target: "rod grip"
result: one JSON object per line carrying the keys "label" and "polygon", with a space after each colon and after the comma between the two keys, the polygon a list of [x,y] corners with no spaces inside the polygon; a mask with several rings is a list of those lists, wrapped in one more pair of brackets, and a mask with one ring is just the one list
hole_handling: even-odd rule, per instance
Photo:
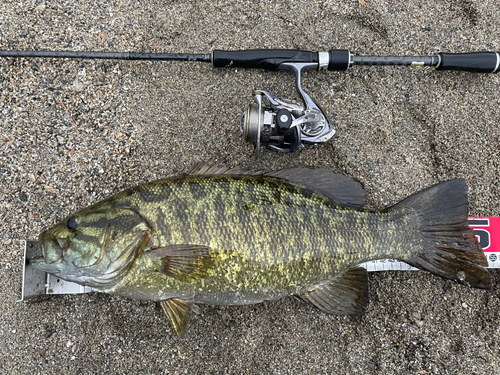
{"label": "rod grip", "polygon": [[438,70],[453,70],[484,73],[496,73],[500,71],[500,54],[496,52],[477,52],[473,53],[437,53],[440,57],[440,62],[436,68]]}
{"label": "rod grip", "polygon": [[230,67],[253,68],[259,68],[269,70],[277,70],[279,65],[286,62],[295,63],[300,62],[309,63],[307,62],[318,63],[318,53],[306,51],[298,50],[272,49],[267,50],[263,49],[259,49],[255,50],[228,51],[220,50],[214,50],[212,54],[212,62],[214,67]]}

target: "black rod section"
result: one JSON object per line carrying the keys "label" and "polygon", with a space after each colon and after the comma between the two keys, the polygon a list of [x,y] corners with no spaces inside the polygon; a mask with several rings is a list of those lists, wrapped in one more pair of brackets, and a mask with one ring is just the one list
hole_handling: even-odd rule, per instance
{"label": "black rod section", "polygon": [[352,65],[376,66],[383,65],[419,66],[438,66],[439,59],[436,55],[435,57],[413,56],[358,56],[354,55],[353,58]]}
{"label": "black rod section", "polygon": [[129,53],[129,60],[152,60],[175,61],[192,61],[211,62],[212,60],[211,54],[190,54],[172,53],[168,54],[158,53]]}
{"label": "black rod section", "polygon": [[[234,66],[248,68],[260,68],[273,70],[278,69],[284,63],[321,63],[320,56],[325,61],[324,52],[314,52],[295,50],[259,50],[229,51],[215,50],[209,54],[155,53],[75,51],[0,51],[0,57],[30,57],[53,58],[90,59],[152,60],[163,61],[191,61],[212,62],[215,67]],[[500,73],[500,52],[446,53],[439,53],[435,56],[359,56],[353,55],[347,50],[330,50],[326,61],[328,65],[328,70],[345,70],[354,65],[369,66],[432,66],[439,70],[452,70],[485,73]]]}
{"label": "black rod section", "polygon": [[61,58],[84,59],[109,59],[132,60],[156,60],[193,61],[211,62],[211,54],[182,54],[176,53],[172,54],[156,53],[105,52],[69,51],[0,51],[0,57],[7,57],[22,58],[26,57],[33,58]]}

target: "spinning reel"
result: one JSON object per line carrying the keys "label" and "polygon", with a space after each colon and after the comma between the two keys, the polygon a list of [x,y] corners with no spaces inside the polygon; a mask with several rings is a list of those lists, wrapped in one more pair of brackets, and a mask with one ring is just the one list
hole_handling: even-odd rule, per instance
{"label": "spinning reel", "polygon": [[274,95],[264,90],[255,90],[253,94],[256,103],[250,104],[247,110],[242,116],[240,124],[240,129],[245,140],[255,145],[257,158],[259,157],[261,144],[265,145],[270,149],[281,152],[292,152],[305,143],[315,143],[326,142],[334,135],[335,131],[323,110],[301,87],[301,72],[309,70],[317,70],[317,64],[297,63],[283,63],[283,67],[293,71],[296,79],[296,88],[302,99],[302,103]]}

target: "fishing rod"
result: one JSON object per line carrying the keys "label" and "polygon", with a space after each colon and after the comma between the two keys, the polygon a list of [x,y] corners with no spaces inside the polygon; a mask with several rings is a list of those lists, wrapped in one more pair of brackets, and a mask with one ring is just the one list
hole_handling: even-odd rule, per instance
{"label": "fishing rod", "polygon": [[249,105],[241,117],[240,129],[245,140],[255,145],[257,159],[262,144],[270,149],[281,152],[292,152],[305,144],[323,143],[331,139],[336,132],[322,107],[301,87],[301,77],[304,72],[313,70],[344,71],[354,66],[430,66],[440,70],[451,70],[481,73],[498,73],[500,69],[500,56],[498,52],[447,53],[440,52],[433,56],[363,56],[355,55],[348,50],[331,50],[327,52],[314,52],[298,50],[270,49],[232,51],[216,50],[208,54],[109,52],[47,51],[0,51],[0,58],[53,58],[140,60],[159,61],[193,61],[210,63],[216,68],[226,67],[253,68],[272,70],[291,71],[295,76],[296,90],[301,98],[301,102],[277,96],[265,90],[255,90],[253,94],[255,103]]}

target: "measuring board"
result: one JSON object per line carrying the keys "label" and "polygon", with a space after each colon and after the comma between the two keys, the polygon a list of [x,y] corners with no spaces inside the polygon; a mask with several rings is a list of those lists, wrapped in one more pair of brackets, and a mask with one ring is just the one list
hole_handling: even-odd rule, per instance
{"label": "measuring board", "polygon": [[[63,280],[57,277],[35,269],[29,265],[29,261],[31,258],[42,255],[38,241],[31,241],[27,240],[25,244],[23,275],[23,281],[21,301],[27,299],[42,295],[59,294],[78,294],[91,292],[92,288]],[[484,251],[489,264],[488,268],[500,268],[500,217],[469,217],[469,224],[477,238]],[[406,264],[406,263],[391,259],[386,259],[367,262],[359,265],[364,267],[369,271],[394,271],[419,270]]]}

